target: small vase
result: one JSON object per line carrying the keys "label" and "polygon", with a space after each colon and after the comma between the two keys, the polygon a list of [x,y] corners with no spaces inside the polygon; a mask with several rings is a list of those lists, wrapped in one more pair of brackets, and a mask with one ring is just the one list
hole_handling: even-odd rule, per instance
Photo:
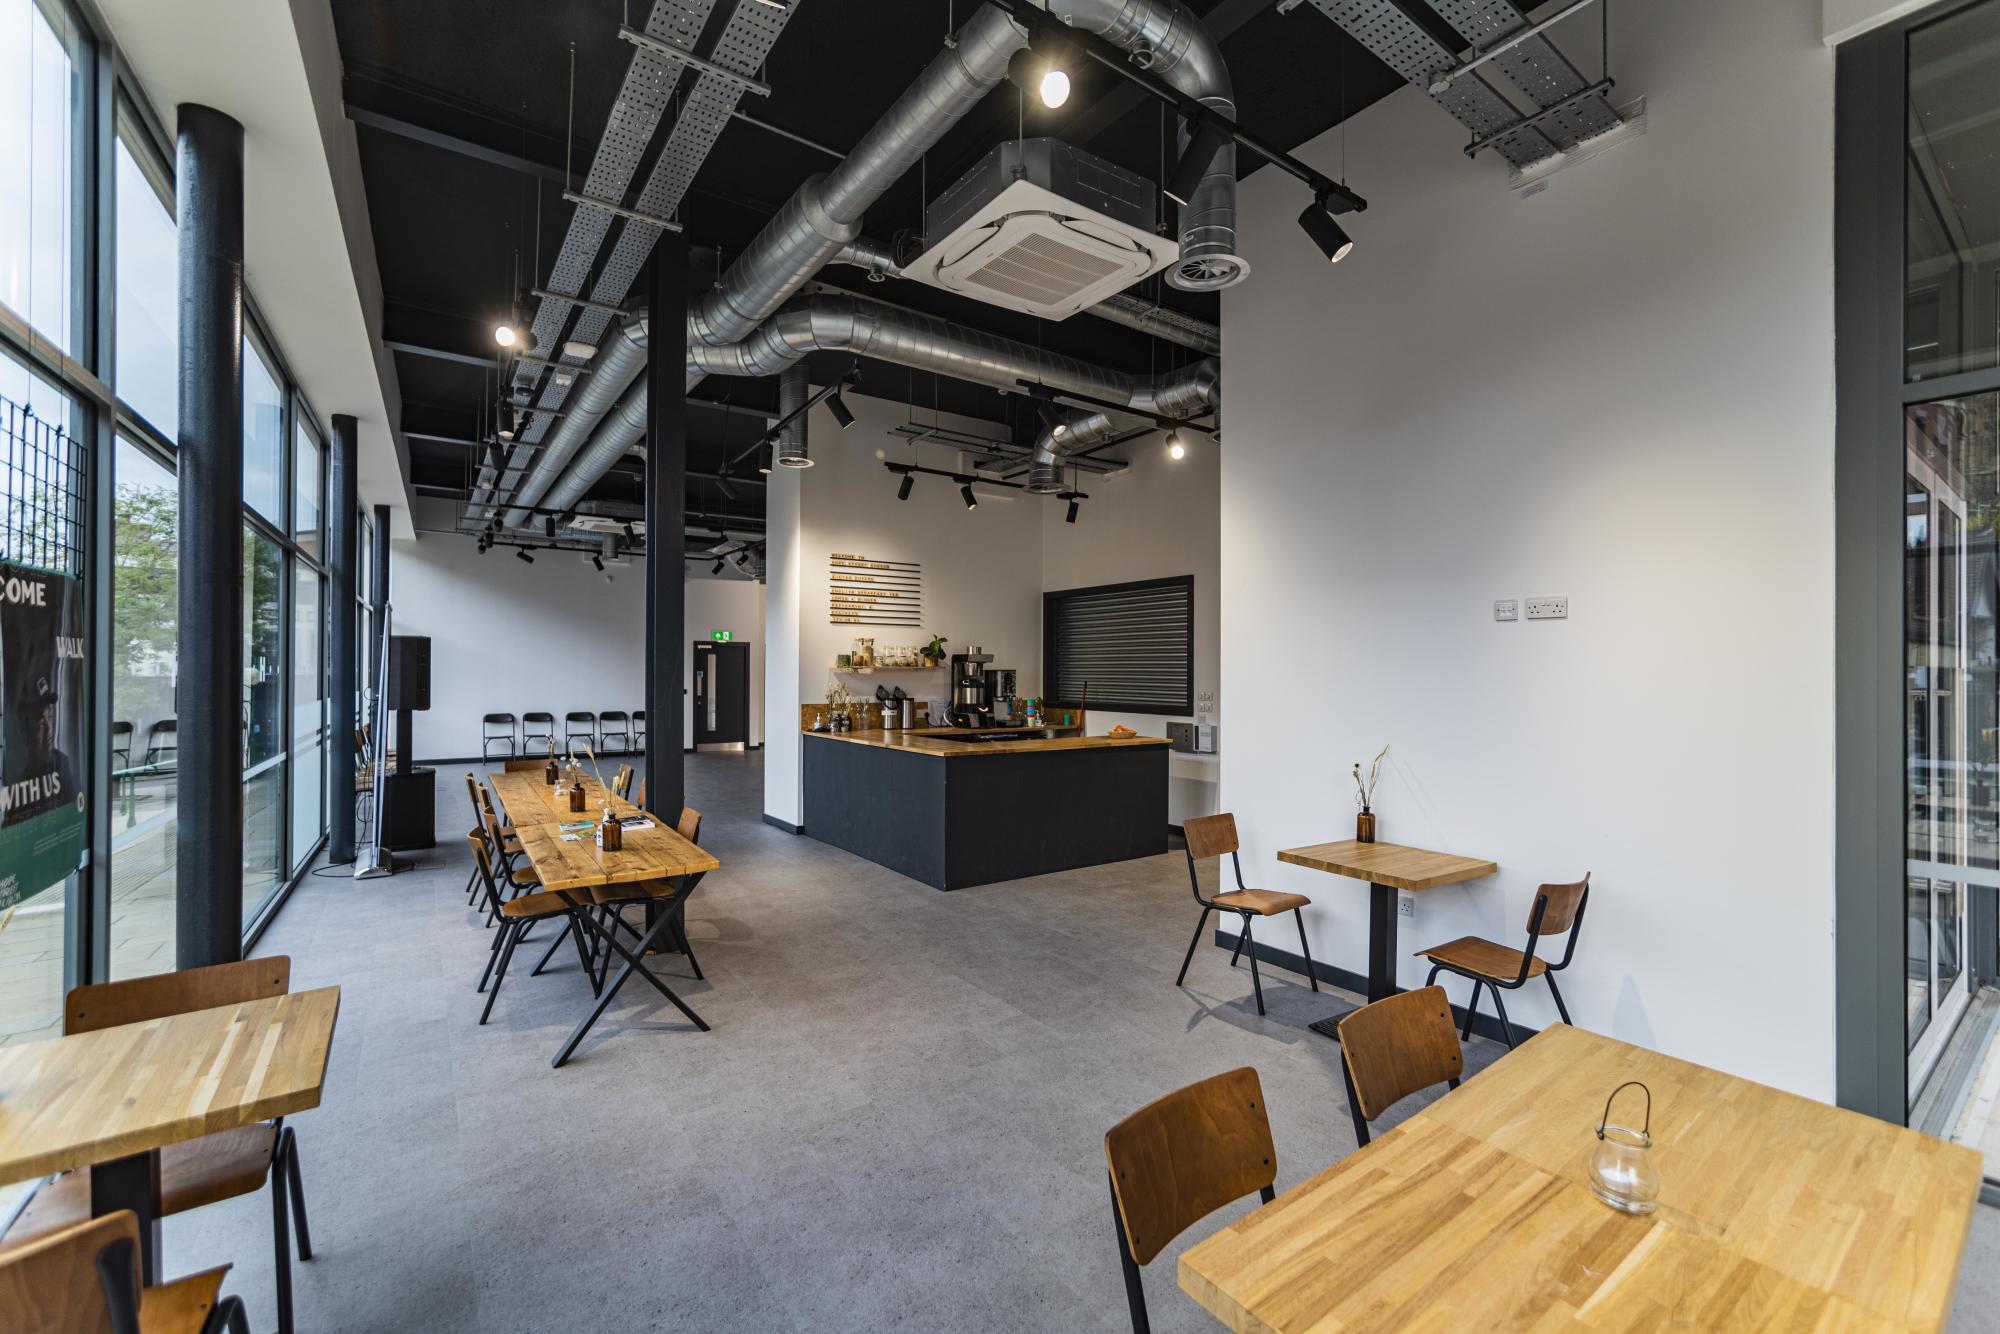
{"label": "small vase", "polygon": [[1376,840],[1376,817],[1369,808],[1363,807],[1357,815],[1356,840],[1364,844],[1373,844]]}
{"label": "small vase", "polygon": [[581,786],[570,787],[568,794],[569,802],[569,809],[573,812],[580,812],[586,809],[586,794]]}
{"label": "small vase", "polygon": [[604,851],[622,851],[622,825],[614,818],[607,816],[599,826],[599,844]]}

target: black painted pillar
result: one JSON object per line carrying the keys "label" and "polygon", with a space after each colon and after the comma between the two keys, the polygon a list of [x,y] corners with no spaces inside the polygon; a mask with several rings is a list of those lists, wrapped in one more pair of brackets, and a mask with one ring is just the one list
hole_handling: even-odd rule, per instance
{"label": "black painted pillar", "polygon": [[645,484],[647,593],[646,600],[646,768],[650,810],[672,823],[685,803],[683,703],[688,645],[685,622],[686,395],[684,358],[677,354],[687,315],[687,245],[680,235],[663,235],[653,250],[649,288],[649,333],[647,451]]}
{"label": "black painted pillar", "polygon": [[244,228],[243,129],[235,120],[208,107],[184,103],[178,108],[177,193],[179,302],[178,606],[176,890],[176,966],[183,969],[236,960],[241,956],[244,783],[242,554]]}
{"label": "black painted pillar", "polygon": [[[372,587],[368,598],[372,612],[368,676],[372,689],[379,691],[386,685],[381,679],[383,664],[382,652],[386,610],[389,600],[390,576],[390,508],[386,505],[376,505],[373,510]],[[387,745],[381,738],[376,738],[376,745]]]}
{"label": "black painted pillar", "polygon": [[358,535],[358,422],[352,415],[333,415],[329,463],[327,556],[330,578],[330,627],[329,864],[350,864],[356,856],[354,786],[356,759],[353,743],[358,635],[357,579]]}

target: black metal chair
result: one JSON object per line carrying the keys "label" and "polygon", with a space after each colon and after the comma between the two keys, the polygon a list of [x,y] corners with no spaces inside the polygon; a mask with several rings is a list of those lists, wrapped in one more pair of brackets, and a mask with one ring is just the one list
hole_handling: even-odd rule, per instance
{"label": "black metal chair", "polygon": [[[1241,916],[1241,931],[1229,965],[1234,968],[1247,943],[1259,1015],[1266,1014],[1251,927],[1253,917],[1274,916],[1290,911],[1294,914],[1307,973],[1313,992],[1318,990],[1315,970],[1311,960],[1300,910],[1312,902],[1304,895],[1246,888],[1242,881],[1238,838],[1232,813],[1187,819],[1183,826],[1192,891],[1203,909],[1175,985],[1181,986],[1211,911],[1235,912]],[[1238,889],[1203,898],[1196,861],[1227,853],[1231,860]]]}
{"label": "black metal chair", "polygon": [[643,708],[633,711],[631,715],[633,726],[633,749],[638,750],[644,750],[646,740],[646,712]]}
{"label": "black metal chair", "polygon": [[1463,1074],[1463,1050],[1453,1022],[1449,1000],[1442,987],[1429,986],[1371,1003],[1347,1014],[1338,1024],[1343,1072],[1358,1146],[1371,1141],[1370,1124],[1401,1098],[1441,1082],[1456,1090]]}
{"label": "black metal chair", "polygon": [[126,768],[131,766],[130,758],[135,729],[132,722],[124,720],[113,720],[110,727],[110,743],[109,754],[114,763],[114,768]]}
{"label": "black metal chair", "polygon": [[524,755],[539,754],[553,749],[555,741],[555,719],[553,714],[548,712],[532,711],[522,714],[522,751]]}
{"label": "black metal chair", "polygon": [[228,1265],[142,1287],[138,1219],[130,1210],[122,1210],[78,1222],[34,1241],[21,1243],[0,1254],[0,1328],[32,1334],[90,1330],[121,1334],[246,1334],[250,1328],[241,1299],[219,1294]]}
{"label": "black metal chair", "polygon": [[482,758],[490,760],[493,756],[492,747],[497,743],[505,746],[502,758],[513,758],[517,753],[517,731],[515,714],[502,712],[485,714],[482,718]]}
{"label": "black metal chair", "polygon": [[[601,711],[597,716],[599,748],[608,754],[632,750],[632,734],[628,715],[622,710]],[[614,736],[619,742],[615,748],[613,742]]]}
{"label": "black metal chair", "polygon": [[142,762],[147,765],[174,760],[177,753],[177,722],[174,718],[155,721],[148,729],[146,748]]}
{"label": "black metal chair", "polygon": [[[1469,1037],[1481,990],[1490,987],[1508,1048],[1516,1045],[1500,992],[1519,989],[1536,975],[1545,978],[1564,1024],[1572,1022],[1553,975],[1571,964],[1588,898],[1590,878],[1588,872],[1582,881],[1569,884],[1544,884],[1538,889],[1527,926],[1528,941],[1520,951],[1469,935],[1416,953],[1433,963],[1426,985],[1434,984],[1441,970],[1475,981],[1474,991],[1466,1007],[1462,1037]],[[1565,932],[1569,934],[1561,959],[1551,963],[1536,956],[1538,942],[1545,935],[1554,936]]]}
{"label": "black metal chair", "polygon": [[587,711],[568,711],[564,718],[564,748],[566,752],[576,740],[581,739],[587,746],[596,747],[596,715]]}

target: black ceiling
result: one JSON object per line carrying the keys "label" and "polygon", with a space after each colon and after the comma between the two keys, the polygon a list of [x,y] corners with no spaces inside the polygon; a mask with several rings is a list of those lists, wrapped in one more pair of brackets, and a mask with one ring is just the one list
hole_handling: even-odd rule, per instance
{"label": "black ceiling", "polygon": [[[583,179],[634,50],[616,36],[622,20],[642,25],[648,0],[484,0],[333,0],[348,112],[355,121],[383,290],[387,341],[473,359],[463,362],[399,349],[397,362],[415,483],[426,490],[464,490],[473,451],[451,441],[476,439],[495,392],[491,331],[517,290],[540,284],[560,247],[573,206],[561,200],[563,178]],[[975,0],[792,0],[796,6],[762,73],[773,95],[744,97],[742,111],[839,151],[854,144],[941,49],[949,25],[963,22]],[[1396,76],[1309,7],[1279,15],[1275,0],[1187,0],[1221,38],[1243,126],[1289,148],[1398,87]],[[869,211],[864,234],[883,239],[921,230],[923,207],[995,143],[1021,134],[1054,134],[1157,180],[1173,124],[1162,108],[1100,69],[1084,69],[1065,108],[1024,113],[1016,90],[1003,84]],[[722,133],[680,209],[699,282],[737,254],[806,176],[829,169],[830,156],[739,120]],[[908,282],[892,288],[895,302],[1133,371],[1175,364],[1198,354],[1094,318],[1045,323]],[[737,410],[691,412],[690,470],[712,471],[724,452],[756,438],[776,398],[772,382],[711,377],[697,392]],[[1021,404],[987,389],[864,361],[862,392],[1004,422]],[[1213,320],[1217,298],[1178,292],[1155,278],[1145,294]],[[690,482],[691,507],[762,510],[753,489],[729,504],[699,476]],[[834,266],[820,280],[858,288],[862,273]],[[600,494],[636,493],[636,481],[612,474]],[[710,42],[734,6],[721,0],[711,21]],[[1245,175],[1263,164],[1243,150],[1238,167]]]}

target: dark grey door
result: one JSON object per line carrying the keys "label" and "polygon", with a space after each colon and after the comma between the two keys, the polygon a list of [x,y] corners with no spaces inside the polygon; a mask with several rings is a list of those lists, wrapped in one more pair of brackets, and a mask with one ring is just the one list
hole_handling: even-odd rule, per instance
{"label": "dark grey door", "polygon": [[747,746],[749,705],[749,645],[742,643],[718,643],[698,641],[693,644],[692,662],[693,746],[743,750]]}

